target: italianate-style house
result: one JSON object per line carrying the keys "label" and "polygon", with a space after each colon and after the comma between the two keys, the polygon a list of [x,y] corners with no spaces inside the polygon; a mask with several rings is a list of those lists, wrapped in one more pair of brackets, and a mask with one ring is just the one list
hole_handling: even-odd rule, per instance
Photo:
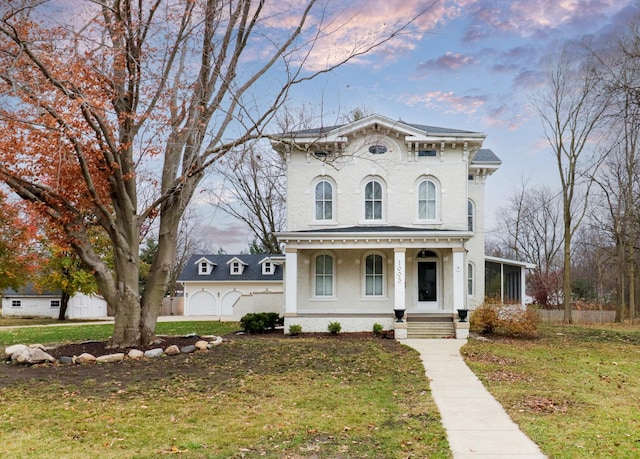
{"label": "italianate-style house", "polygon": [[485,183],[502,162],[490,149],[482,148],[486,134],[410,123],[374,115],[343,125],[279,134],[271,144],[285,158],[287,169],[287,230],[276,234],[285,247],[285,332],[291,324],[301,324],[303,331],[326,331],[328,323],[338,321],[344,331],[371,331],[375,322],[396,331],[396,337],[414,336],[420,336],[422,327],[438,328],[441,335],[454,334],[458,309],[475,309],[485,298],[485,265],[498,276],[495,293],[520,301],[526,264],[484,257]]}

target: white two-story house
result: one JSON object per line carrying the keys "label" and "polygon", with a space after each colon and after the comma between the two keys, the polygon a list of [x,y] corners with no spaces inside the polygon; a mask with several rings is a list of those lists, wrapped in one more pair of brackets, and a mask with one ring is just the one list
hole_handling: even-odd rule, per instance
{"label": "white two-story house", "polygon": [[[343,331],[371,331],[374,323],[380,323],[386,329],[401,329],[394,315],[395,309],[408,323],[431,320],[449,322],[452,331],[457,309],[475,309],[485,298],[484,209],[484,189],[487,178],[500,167],[501,161],[491,150],[482,148],[486,135],[482,133],[414,124],[374,115],[343,125],[279,134],[271,144],[285,158],[287,166],[287,230],[276,234],[285,247],[285,330],[292,324],[300,324],[304,331],[326,331],[329,322],[339,321]],[[524,284],[522,270],[517,271],[516,288]]]}

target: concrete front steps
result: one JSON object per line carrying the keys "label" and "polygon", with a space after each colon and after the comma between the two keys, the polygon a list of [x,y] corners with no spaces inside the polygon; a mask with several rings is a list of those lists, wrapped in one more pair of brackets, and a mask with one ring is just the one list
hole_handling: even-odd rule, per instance
{"label": "concrete front steps", "polygon": [[431,314],[429,315],[409,315],[407,318],[407,339],[420,339],[454,338],[456,335],[452,314]]}

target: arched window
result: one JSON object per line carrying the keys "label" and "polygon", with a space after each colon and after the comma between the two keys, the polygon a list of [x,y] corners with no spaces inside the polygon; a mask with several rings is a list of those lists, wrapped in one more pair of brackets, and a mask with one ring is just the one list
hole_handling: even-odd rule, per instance
{"label": "arched window", "polygon": [[315,262],[315,296],[333,296],[334,274],[334,269],[333,256],[326,254],[321,254],[316,257]]}
{"label": "arched window", "polygon": [[384,269],[383,256],[376,254],[369,254],[365,260],[365,296],[382,296],[384,289]]}
{"label": "arched window", "polygon": [[420,183],[418,190],[418,220],[435,220],[437,212],[437,205],[436,186],[434,182],[430,180],[425,180]]}
{"label": "arched window", "polygon": [[468,200],[468,231],[474,232],[472,231],[474,231],[475,209],[474,203],[470,200]]}
{"label": "arched window", "polygon": [[333,220],[333,187],[331,183],[323,179],[322,181],[318,182],[315,188],[315,220]]}
{"label": "arched window", "polygon": [[365,220],[382,220],[383,204],[382,196],[383,192],[382,186],[378,181],[372,180],[367,183],[365,187]]}
{"label": "arched window", "polygon": [[472,263],[468,263],[467,276],[467,292],[468,296],[473,296],[474,294],[474,267]]}

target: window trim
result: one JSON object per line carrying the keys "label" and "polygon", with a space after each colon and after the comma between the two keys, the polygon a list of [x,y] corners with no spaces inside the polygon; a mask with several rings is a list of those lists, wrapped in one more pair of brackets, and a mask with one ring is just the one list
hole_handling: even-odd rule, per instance
{"label": "window trim", "polygon": [[[365,181],[363,189],[363,221],[368,223],[381,222],[385,221],[386,208],[385,191],[386,191],[384,182],[376,177],[369,178]],[[367,205],[370,201],[372,205],[372,213],[375,213],[375,203],[380,202],[380,218],[367,218]],[[369,200],[367,197],[367,188],[370,184],[374,187],[373,192],[373,197]],[[376,199],[375,194],[375,183],[380,187],[380,195],[379,199]]]}
{"label": "window trim", "polygon": [[[363,297],[370,299],[375,299],[384,298],[387,296],[386,275],[387,275],[385,267],[387,262],[385,255],[380,252],[376,251],[374,252],[368,252],[364,254],[362,266],[363,266],[362,273],[363,290],[362,291]],[[373,287],[374,293],[367,293],[367,281],[369,277],[367,262],[370,257],[380,257],[380,263],[381,273],[375,273],[375,262],[374,265],[374,271],[371,275],[374,280]],[[377,278],[381,279],[381,292],[378,294],[375,293],[375,279]]]}
{"label": "window trim", "polygon": [[470,199],[468,199],[467,214],[467,230],[475,233],[476,226],[476,217],[475,219],[476,211],[476,207],[474,202]]}
{"label": "window trim", "polygon": [[[322,177],[314,182],[313,189],[313,221],[320,223],[328,223],[337,221],[335,217],[336,213],[335,199],[336,193],[335,194],[336,187],[334,183],[326,177]],[[326,200],[324,196],[322,201],[317,200],[317,191],[319,186],[325,182],[330,188],[331,196],[331,200]],[[323,202],[323,217],[326,217],[326,203],[330,202],[330,208],[331,218],[318,218],[317,207],[319,202]]]}
{"label": "window trim", "polygon": [[[336,297],[336,257],[332,253],[324,252],[319,252],[313,256],[312,275],[312,297],[316,299],[332,299]],[[318,281],[319,277],[318,270],[318,259],[321,257],[329,257],[331,260],[331,271],[330,276],[325,273],[321,273],[324,279],[330,278],[331,282],[331,294],[318,294]]]}
{"label": "window trim", "polygon": [[[420,222],[438,222],[439,220],[440,205],[439,186],[438,182],[434,179],[429,177],[425,177],[420,179],[417,184],[417,189],[416,193],[417,197],[416,203],[417,207],[416,211],[417,221]],[[434,205],[434,214],[432,218],[429,218],[428,211],[428,204],[430,201],[427,187],[427,195],[425,200],[421,199],[421,188],[423,184],[432,184],[434,193],[433,199]],[[425,201],[425,210],[426,214],[423,219],[420,214],[421,205],[421,201]]]}

